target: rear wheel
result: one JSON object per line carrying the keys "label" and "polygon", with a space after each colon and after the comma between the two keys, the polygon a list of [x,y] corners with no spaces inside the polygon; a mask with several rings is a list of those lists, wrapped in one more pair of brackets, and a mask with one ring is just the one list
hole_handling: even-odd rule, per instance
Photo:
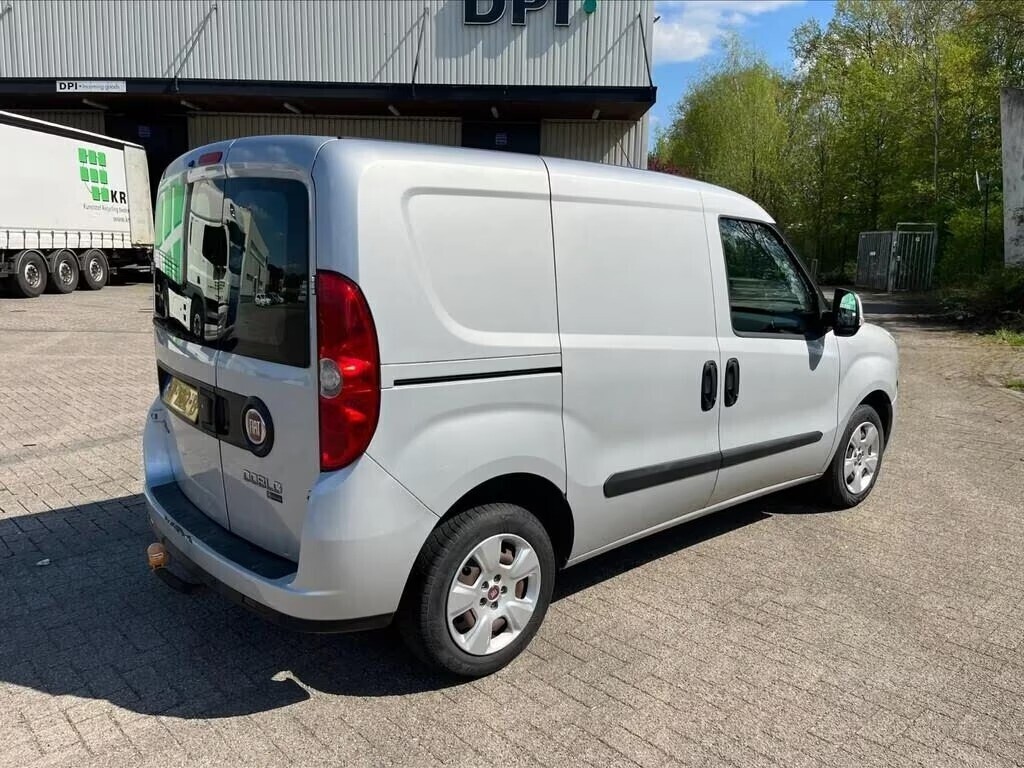
{"label": "rear wheel", "polygon": [[878,413],[870,405],[862,404],[853,413],[831,464],[820,482],[828,501],[838,509],[850,508],[859,504],[870,494],[878,477],[885,445],[884,429]]}
{"label": "rear wheel", "polygon": [[71,251],[63,250],[53,254],[53,259],[50,286],[58,293],[65,294],[73,292],[79,283],[80,271],[76,257]]}
{"label": "rear wheel", "polygon": [[542,524],[523,507],[502,503],[475,507],[450,518],[431,533],[416,562],[397,619],[399,631],[412,652],[425,662],[460,676],[478,677],[493,673],[513,660],[529,643],[542,622],[551,599],[556,567],[552,543]]}
{"label": "rear wheel", "polygon": [[17,269],[14,281],[18,291],[26,298],[38,297],[46,289],[47,279],[47,268],[42,255],[36,251],[25,251],[20,256],[19,260],[16,256]]}
{"label": "rear wheel", "polygon": [[82,260],[83,267],[81,271],[81,276],[85,287],[91,290],[100,290],[107,284],[109,277],[109,266],[105,255],[101,250],[91,249],[84,254]]}

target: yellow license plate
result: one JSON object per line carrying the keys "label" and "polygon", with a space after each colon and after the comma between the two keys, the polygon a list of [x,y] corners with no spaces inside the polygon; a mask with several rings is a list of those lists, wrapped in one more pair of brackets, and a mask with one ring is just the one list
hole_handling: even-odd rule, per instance
{"label": "yellow license plate", "polygon": [[199,408],[199,393],[196,387],[190,385],[176,378],[171,378],[164,390],[162,399],[168,407],[187,420],[193,423],[198,422]]}

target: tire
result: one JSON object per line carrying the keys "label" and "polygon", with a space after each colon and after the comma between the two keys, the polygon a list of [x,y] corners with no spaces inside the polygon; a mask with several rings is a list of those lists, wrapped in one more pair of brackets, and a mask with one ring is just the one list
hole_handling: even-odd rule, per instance
{"label": "tire", "polygon": [[90,290],[101,290],[108,282],[110,274],[108,261],[104,253],[96,249],[90,249],[84,253],[82,258],[81,281],[84,287]]}
{"label": "tire", "polygon": [[189,319],[189,330],[196,340],[200,341],[204,340],[205,330],[205,315],[202,301],[197,297],[193,297],[190,304]]}
{"label": "tire", "polygon": [[[556,566],[552,543],[542,524],[528,510],[512,504],[498,503],[471,508],[450,518],[435,529],[425,543],[414,566],[396,620],[398,631],[411,651],[424,662],[458,676],[473,678],[488,675],[510,663],[529,643],[544,619],[553,591]],[[449,621],[449,595],[468,609]],[[529,575],[517,579],[516,570]],[[503,584],[494,577],[504,576]]]}
{"label": "tire", "polygon": [[50,286],[56,293],[65,294],[73,292],[78,286],[80,275],[79,264],[74,254],[70,251],[65,250],[57,252],[54,256],[50,280]]}
{"label": "tire", "polygon": [[20,260],[16,260],[17,270],[14,279],[14,284],[18,292],[26,298],[34,298],[42,294],[47,285],[47,269],[45,261],[42,255],[35,251],[27,251],[22,253]]}
{"label": "tire", "polygon": [[[851,416],[829,468],[819,482],[826,501],[836,509],[847,509],[858,505],[871,493],[881,470],[886,438],[881,419],[876,411],[870,405],[860,404]],[[854,438],[855,432],[862,442],[858,443]]]}

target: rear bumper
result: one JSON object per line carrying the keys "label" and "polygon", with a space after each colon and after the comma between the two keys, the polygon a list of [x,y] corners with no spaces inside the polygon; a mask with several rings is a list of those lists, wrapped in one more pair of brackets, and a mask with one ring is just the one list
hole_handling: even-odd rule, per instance
{"label": "rear bumper", "polygon": [[302,619],[282,613],[234,589],[202,569],[195,563],[188,559],[160,529],[153,523],[151,514],[151,523],[159,541],[165,546],[171,556],[172,564],[181,567],[191,576],[233,602],[246,608],[271,623],[293,631],[309,633],[337,633],[361,631],[385,627],[391,623],[393,614],[366,617],[358,619],[328,620]]}
{"label": "rear bumper", "polygon": [[183,565],[194,577],[273,622],[304,631],[323,632],[353,631],[386,625],[398,607],[412,565],[438,518],[366,455],[343,471],[322,475],[310,490],[297,563],[258,548],[210,519],[182,493],[175,481],[176,451],[163,420],[170,417],[158,400],[151,409],[144,434],[145,493],[150,523],[157,537],[171,551],[171,562]]}

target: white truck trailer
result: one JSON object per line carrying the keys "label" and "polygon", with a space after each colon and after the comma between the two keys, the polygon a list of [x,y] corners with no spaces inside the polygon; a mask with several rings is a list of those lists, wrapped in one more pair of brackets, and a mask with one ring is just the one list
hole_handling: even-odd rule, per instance
{"label": "white truck trailer", "polygon": [[153,218],[148,167],[144,147],[129,142],[0,111],[0,147],[4,153],[5,183],[0,184],[0,280],[25,297],[36,297],[48,286],[60,293],[68,293],[80,286],[98,291],[118,272],[152,268]]}

